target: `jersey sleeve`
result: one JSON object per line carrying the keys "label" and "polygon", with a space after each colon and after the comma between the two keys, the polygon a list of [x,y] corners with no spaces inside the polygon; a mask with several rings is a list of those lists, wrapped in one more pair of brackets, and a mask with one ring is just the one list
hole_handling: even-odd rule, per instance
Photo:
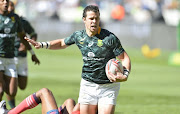
{"label": "jersey sleeve", "polygon": [[116,56],[117,56],[124,52],[124,49],[121,44],[120,40],[116,37],[115,41],[116,43],[115,42],[115,46],[113,50],[113,51],[115,55]]}
{"label": "jersey sleeve", "polygon": [[18,26],[17,29],[18,34],[19,32],[23,32],[22,24],[20,19],[18,15],[16,15],[16,21]]}
{"label": "jersey sleeve", "polygon": [[115,56],[117,56],[124,52],[124,50],[119,39],[113,34],[111,34],[111,36],[108,42],[110,49],[111,47],[113,51]]}
{"label": "jersey sleeve", "polygon": [[23,28],[26,34],[27,33],[30,37],[30,38],[35,37],[37,37],[37,34],[32,26],[27,20],[23,19],[22,18],[22,22]]}
{"label": "jersey sleeve", "polygon": [[64,41],[66,45],[70,45],[75,44],[75,39],[76,35],[75,31],[72,35],[66,38],[65,39]]}

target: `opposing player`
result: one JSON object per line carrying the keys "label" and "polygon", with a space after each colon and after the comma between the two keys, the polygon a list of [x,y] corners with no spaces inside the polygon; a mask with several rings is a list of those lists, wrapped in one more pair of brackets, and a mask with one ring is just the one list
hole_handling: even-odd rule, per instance
{"label": "opposing player", "polygon": [[25,39],[24,41],[25,34],[23,31],[22,26],[20,21],[19,16],[13,13],[8,13],[8,10],[9,0],[0,0],[0,100],[2,100],[3,93],[6,92],[9,96],[9,97],[13,98],[16,96],[17,90],[18,81],[17,76],[16,67],[14,59],[14,50],[15,46],[14,45],[15,37],[18,35],[20,38],[22,42],[31,53],[32,55],[32,61],[36,63],[39,63],[39,61],[36,56],[34,52],[29,44]]}
{"label": "opposing player", "polygon": [[[35,46],[36,49],[43,48],[55,50],[56,49],[63,49],[73,44],[77,45],[81,52],[83,57],[83,62],[84,62],[82,70],[82,76],[80,90],[79,94],[78,103],[80,103],[80,112],[83,114],[95,114],[97,110],[101,114],[113,114],[115,110],[116,100],[119,93],[120,87],[120,82],[127,81],[129,73],[131,69],[131,64],[130,59],[128,55],[122,46],[119,39],[115,35],[109,31],[105,29],[101,29],[99,25],[100,19],[100,14],[98,6],[88,5],[83,11],[83,21],[85,25],[85,30],[77,31],[70,36],[64,39],[59,39],[48,42],[37,42],[30,39],[26,38],[31,44]],[[119,72],[115,75],[109,72],[110,76],[110,80],[106,77],[105,69],[106,63],[111,59],[116,57],[120,60],[124,68],[124,72],[123,74]],[[117,82],[117,78],[119,82]]]}
{"label": "opposing player", "polygon": [[[25,89],[27,85],[28,73],[28,69],[27,56],[27,52],[24,45],[21,42],[20,38],[18,37],[16,37],[15,40],[15,61],[17,69],[18,81],[18,85],[21,90],[24,90]],[[37,39],[37,34],[34,30],[34,29],[28,21],[22,17],[20,17],[20,20],[22,24],[22,28],[24,29],[24,32],[30,36],[30,38],[36,41]],[[14,13],[15,9],[14,3],[11,1],[9,1],[8,12],[10,13]],[[15,99],[10,97],[7,94],[7,98],[11,108],[14,108],[15,106]]]}
{"label": "opposing player", "polygon": [[76,102],[72,99],[68,99],[58,108],[54,97],[52,93],[49,89],[45,88],[42,88],[42,89],[33,94],[29,96],[25,99],[18,105],[14,108],[10,110],[7,110],[6,107],[6,102],[4,100],[0,102],[0,114],[19,114],[29,109],[31,109],[35,107],[39,104],[41,103],[42,107],[42,114],[80,114],[80,105],[75,103]]}

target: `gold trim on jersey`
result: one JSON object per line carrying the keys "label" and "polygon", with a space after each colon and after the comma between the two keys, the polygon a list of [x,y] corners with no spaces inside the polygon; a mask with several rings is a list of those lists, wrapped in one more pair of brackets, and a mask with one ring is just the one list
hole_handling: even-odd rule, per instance
{"label": "gold trim on jersey", "polygon": [[98,29],[98,33],[99,35],[101,31],[101,27],[99,27]]}

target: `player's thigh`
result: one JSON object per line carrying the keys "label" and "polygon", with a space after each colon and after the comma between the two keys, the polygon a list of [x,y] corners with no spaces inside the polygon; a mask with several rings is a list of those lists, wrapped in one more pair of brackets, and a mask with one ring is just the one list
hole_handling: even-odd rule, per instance
{"label": "player's thigh", "polygon": [[80,110],[81,114],[96,114],[97,110],[97,105],[81,104],[80,105]]}
{"label": "player's thigh", "polygon": [[13,96],[15,96],[17,91],[17,87],[18,83],[17,85],[18,82],[16,77],[13,77],[7,76],[5,74],[4,78],[5,86],[5,92],[10,95]]}
{"label": "player's thigh", "polygon": [[5,71],[4,62],[4,58],[1,58],[0,56],[0,83],[4,82],[3,81],[4,69]]}
{"label": "player's thigh", "polygon": [[52,93],[49,89],[45,88],[42,88],[42,89],[37,92],[36,91],[36,96],[41,99],[42,109],[42,113],[45,113],[49,111],[54,109],[58,109],[57,106],[55,99]]}
{"label": "player's thigh", "polygon": [[81,79],[80,89],[79,94],[78,103],[82,104],[97,105],[98,101],[97,92],[96,94],[97,90],[97,84],[96,84],[92,82],[87,81],[83,79]]}
{"label": "player's thigh", "polygon": [[98,105],[98,114],[114,114],[115,109],[115,105],[110,105],[112,104],[108,105],[105,105],[102,104]]}

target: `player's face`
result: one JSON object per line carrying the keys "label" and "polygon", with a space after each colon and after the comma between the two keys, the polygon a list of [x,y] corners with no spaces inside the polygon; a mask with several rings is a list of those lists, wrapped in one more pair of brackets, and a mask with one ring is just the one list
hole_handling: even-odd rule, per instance
{"label": "player's face", "polygon": [[8,12],[14,12],[14,8],[15,9],[14,5],[10,0],[8,8]]}
{"label": "player's face", "polygon": [[100,18],[99,13],[96,13],[92,11],[87,11],[86,13],[87,15],[84,19],[83,17],[84,24],[85,22],[86,32],[89,32],[93,34],[93,35],[97,34],[98,31]]}
{"label": "player's face", "polygon": [[3,14],[8,11],[8,8],[9,0],[0,0],[0,13]]}

